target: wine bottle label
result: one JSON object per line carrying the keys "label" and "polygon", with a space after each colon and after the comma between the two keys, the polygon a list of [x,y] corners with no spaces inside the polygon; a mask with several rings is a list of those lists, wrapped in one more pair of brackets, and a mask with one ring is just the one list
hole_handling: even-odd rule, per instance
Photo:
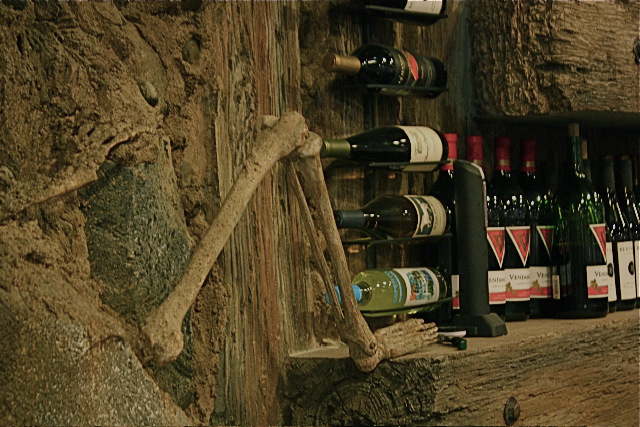
{"label": "wine bottle label", "polygon": [[391,279],[400,282],[404,282],[405,292],[406,298],[404,304],[406,306],[416,306],[440,300],[440,284],[438,279],[434,273],[428,269],[400,268],[389,271],[395,273],[398,277],[393,279],[391,274],[387,274]]}
{"label": "wine bottle label", "polygon": [[443,0],[408,0],[404,10],[408,11],[439,15],[441,13],[443,6]]}
{"label": "wine bottle label", "polygon": [[606,224],[589,224],[590,228],[601,250],[602,255],[603,259],[606,259]]}
{"label": "wine bottle label", "polygon": [[529,254],[530,248],[530,226],[519,226],[517,227],[507,227],[506,229],[512,243],[514,244],[523,266],[526,265]]}
{"label": "wine bottle label", "polygon": [[552,298],[552,267],[536,266],[534,267],[530,267],[530,298]]}
{"label": "wine bottle label", "polygon": [[504,270],[489,270],[488,273],[489,303],[490,305],[501,304],[505,304],[506,300],[506,284],[507,282],[505,272]]}
{"label": "wine bottle label", "polygon": [[389,52],[393,57],[396,64],[394,76],[387,87],[380,88],[380,93],[392,96],[405,96],[409,94],[414,87],[432,87],[436,80],[437,71],[435,65],[431,59],[423,55],[417,54],[413,54],[407,51],[402,51],[391,48],[387,48]]}
{"label": "wine bottle label", "polygon": [[634,249],[632,240],[627,242],[617,242],[617,263],[619,276],[620,296],[621,300],[626,300],[635,299],[637,295],[636,289],[635,278]]}
{"label": "wine bottle label", "polygon": [[[640,257],[640,241],[634,241],[634,261],[635,261],[634,265],[640,265],[639,263]],[[636,273],[636,284],[637,298],[640,298],[640,274]]]}
{"label": "wine bottle label", "polygon": [[447,222],[447,213],[442,203],[432,196],[407,196],[406,197],[412,203],[416,210],[418,218],[416,229],[412,237],[416,237],[434,235],[441,235],[445,233]]}
{"label": "wine bottle label", "polygon": [[615,281],[614,258],[612,246],[613,246],[611,242],[606,242],[606,250],[607,258],[606,256],[607,269],[609,277],[607,281],[608,289],[608,302],[615,302],[617,299]]}
{"label": "wine bottle label", "polygon": [[[407,62],[407,79],[404,85],[407,87],[412,87],[416,85],[419,81],[421,77],[418,63],[414,55],[407,51],[403,51]],[[406,93],[399,93],[399,95],[404,95],[409,94],[407,90]]]}
{"label": "wine bottle label", "polygon": [[459,310],[460,308],[459,287],[459,275],[451,275],[451,279],[452,293],[453,300],[452,302],[454,311],[455,310]]}
{"label": "wine bottle label", "polygon": [[[418,126],[397,126],[407,134],[411,147],[411,154],[410,163],[423,163],[419,165],[405,167],[402,171],[411,172],[433,171],[437,168],[437,162],[442,161],[443,151],[443,144],[439,135],[432,129],[428,127]],[[434,164],[423,164],[430,162]]]}
{"label": "wine bottle label", "polygon": [[487,227],[487,238],[491,249],[497,260],[500,267],[502,267],[504,259],[505,251],[505,236],[506,232],[504,227]]}
{"label": "wine bottle label", "polygon": [[522,301],[530,301],[530,295],[531,286],[530,277],[530,273],[529,268],[522,268],[520,269],[505,269],[506,281],[506,301],[511,301],[515,302]]}
{"label": "wine bottle label", "polygon": [[608,298],[608,284],[609,278],[607,265],[605,264],[600,265],[586,266],[587,292],[587,296],[589,299],[594,298]]}
{"label": "wine bottle label", "polygon": [[553,226],[536,226],[537,231],[550,258],[551,258],[551,251],[554,231],[555,227]]}

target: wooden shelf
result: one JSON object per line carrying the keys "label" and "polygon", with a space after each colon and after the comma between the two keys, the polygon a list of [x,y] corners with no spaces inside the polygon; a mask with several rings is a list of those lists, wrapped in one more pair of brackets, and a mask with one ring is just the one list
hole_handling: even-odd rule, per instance
{"label": "wooden shelf", "polygon": [[347,346],[333,346],[290,355],[284,381],[288,405],[286,424],[299,425],[371,424],[380,425],[504,425],[503,414],[505,404],[511,396],[520,404],[521,414],[517,425],[638,425],[639,384],[638,335],[639,316],[637,310],[609,314],[606,318],[577,320],[539,319],[507,324],[508,335],[495,338],[468,338],[468,350],[461,351],[447,345],[434,344],[417,353],[381,363],[371,374],[359,373],[349,357]]}

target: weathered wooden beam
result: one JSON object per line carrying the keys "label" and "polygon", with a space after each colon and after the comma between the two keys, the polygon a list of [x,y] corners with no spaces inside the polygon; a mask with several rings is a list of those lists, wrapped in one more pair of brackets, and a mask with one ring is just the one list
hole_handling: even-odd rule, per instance
{"label": "weathered wooden beam", "polygon": [[638,310],[613,313],[603,319],[581,320],[541,319],[509,324],[509,335],[496,338],[469,338],[466,352],[444,345],[426,347],[423,351],[380,363],[373,373],[365,374],[354,369],[346,347],[333,347],[292,355],[283,376],[286,425],[505,425],[503,414],[507,400],[513,396],[520,405],[521,414],[517,425],[639,425],[639,403]]}
{"label": "weathered wooden beam", "polygon": [[636,1],[610,1],[476,0],[471,3],[470,25],[473,37],[473,62],[475,66],[475,84],[479,116],[517,116],[592,111],[622,113],[640,113],[639,67],[635,64],[632,50],[634,41],[639,36],[640,3]]}

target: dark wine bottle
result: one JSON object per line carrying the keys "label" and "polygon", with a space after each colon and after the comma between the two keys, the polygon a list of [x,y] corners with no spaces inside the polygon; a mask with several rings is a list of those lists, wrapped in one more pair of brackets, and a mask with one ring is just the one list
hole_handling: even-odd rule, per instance
{"label": "dark wine bottle", "polygon": [[509,137],[499,136],[494,139],[494,170],[491,183],[502,204],[504,223],[506,230],[504,268],[507,282],[506,287],[505,321],[523,321],[528,319],[530,310],[530,291],[531,287],[529,265],[530,239],[530,212],[529,205],[523,190],[519,187],[511,173],[510,158],[510,149],[511,141]]}
{"label": "dark wine bottle", "polygon": [[[417,267],[419,268],[372,269],[361,272],[352,280],[352,286],[360,311],[364,316],[371,317],[391,316],[401,314],[413,314],[422,311],[430,311],[435,309],[439,306],[438,301],[446,298],[448,286],[445,278],[437,268]],[[335,287],[341,304],[340,294],[337,286]],[[325,293],[325,298],[329,301],[328,297]]]}
{"label": "dark wine bottle", "polygon": [[[633,176],[633,190],[637,205],[640,210],[640,154],[636,154],[632,156]],[[640,145],[640,140],[639,143]]]}
{"label": "dark wine bottle", "polygon": [[[378,93],[395,96],[417,96],[413,88],[445,88],[447,83],[447,72],[445,66],[440,60],[415,53],[400,50],[387,46],[375,44],[367,44],[360,47],[350,55],[327,54],[323,60],[324,70],[355,76],[356,80],[363,84],[394,86],[375,89]],[[439,95],[440,91],[430,92],[420,91],[418,96],[433,98]]]}
{"label": "dark wine bottle", "polygon": [[519,173],[516,175],[518,184],[524,192],[529,204],[530,214],[530,253],[529,257],[530,287],[530,318],[548,317],[552,315],[552,283],[551,268],[552,264],[551,255],[553,233],[557,219],[555,215],[555,200],[550,193],[544,191],[542,184],[537,175],[535,157],[536,140],[532,139],[523,139],[521,143],[521,160]]}
{"label": "dark wine bottle", "polygon": [[372,200],[359,210],[334,210],[334,217],[338,228],[360,229],[376,239],[397,238],[411,238],[442,235],[449,230],[451,220],[448,210],[439,200],[432,196],[414,195],[383,195]]}
{"label": "dark wine bottle", "polygon": [[[636,290],[635,279],[635,270],[633,244],[626,219],[619,204],[616,189],[614,169],[614,160],[612,156],[605,156],[602,161],[603,187],[600,192],[603,199],[605,210],[605,218],[610,236],[613,259],[614,290],[609,290],[610,313],[617,310],[629,310],[635,308]],[[615,309],[610,308],[613,302]]]}
{"label": "dark wine bottle", "polygon": [[[616,181],[618,197],[622,210],[628,223],[630,236],[633,242],[634,250],[634,266],[638,265],[640,254],[640,214],[633,190],[632,166],[630,157],[625,155],[620,158],[617,166],[618,178]],[[638,295],[637,289],[639,286],[637,272],[634,271],[636,288],[636,298]],[[618,309],[622,309],[619,300]]]}
{"label": "dark wine bottle", "polygon": [[459,312],[459,279],[457,255],[457,246],[455,216],[454,172],[453,169],[453,161],[457,159],[457,134],[453,133],[444,134],[448,144],[448,155],[447,162],[442,166],[437,178],[430,190],[428,194],[439,200],[444,206],[447,211],[450,221],[449,231],[452,235],[450,242],[451,280],[450,278],[452,303],[450,303],[452,311],[449,316],[443,317],[451,317]]}
{"label": "dark wine bottle", "polygon": [[558,234],[559,264],[557,269],[559,277],[559,303],[557,316],[567,318],[605,317],[609,310],[608,297],[608,286],[602,284],[603,279],[607,281],[609,276],[606,260],[606,224],[604,218],[604,206],[599,196],[594,190],[592,185],[585,177],[582,165],[581,142],[578,124],[569,124],[568,159],[564,165],[564,179],[560,180],[558,199],[560,206],[560,216],[557,230]]}
{"label": "dark wine bottle", "polygon": [[435,170],[439,164],[446,161],[448,154],[448,144],[443,134],[429,127],[419,126],[382,126],[342,139],[323,140],[324,145],[320,153],[320,157],[345,158],[364,164],[378,163],[386,165],[391,169],[395,169],[407,172],[425,172]]}
{"label": "dark wine bottle", "polygon": [[446,8],[446,0],[362,0],[366,4],[409,13],[403,15],[391,14],[390,18],[403,22],[423,25],[427,25],[435,23],[444,15]]}
{"label": "dark wine bottle", "polygon": [[[487,197],[487,206],[486,204],[488,224],[487,229],[488,253],[488,282],[490,311],[505,319],[506,287],[506,277],[503,266],[505,251],[506,230],[503,221],[502,205],[492,185],[488,182],[486,183]],[[484,170],[483,140],[482,136],[474,135],[466,137],[467,151],[467,160],[476,163]]]}
{"label": "dark wine bottle", "polygon": [[586,139],[583,139],[581,145],[581,152],[584,172],[585,176],[589,181],[593,183],[594,181],[592,176],[591,165],[588,154],[588,143]]}
{"label": "dark wine bottle", "polygon": [[[634,191],[634,195],[636,199],[636,204],[640,212],[640,154],[635,154],[633,157],[633,175]],[[636,270],[640,264],[640,242],[634,242],[634,257]],[[636,273],[636,283],[637,293],[636,304],[636,308],[640,308],[640,274]],[[640,145],[640,139],[637,144]]]}

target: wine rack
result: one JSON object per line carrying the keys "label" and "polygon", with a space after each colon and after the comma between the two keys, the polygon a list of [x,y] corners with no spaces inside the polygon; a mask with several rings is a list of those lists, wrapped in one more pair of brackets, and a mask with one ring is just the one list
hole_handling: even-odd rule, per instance
{"label": "wine rack", "polygon": [[[452,309],[451,278],[453,262],[452,255],[453,234],[447,233],[439,236],[428,236],[416,238],[382,239],[366,238],[342,239],[343,246],[360,245],[365,246],[366,256],[366,269],[378,268],[378,247],[400,245],[406,253],[406,263],[411,266],[439,267],[447,282],[449,288],[447,298],[432,304],[443,304],[436,310],[420,314],[428,321],[433,321],[440,325],[451,325]],[[398,88],[394,86],[371,84],[349,84],[344,80],[335,82],[334,89],[344,91],[356,91],[362,93],[364,126],[366,130],[376,127],[376,118],[377,96],[387,96],[383,91]],[[364,185],[365,203],[367,203],[378,195],[376,189],[377,174],[379,170],[394,168],[400,169],[409,164],[378,162],[373,162],[363,165],[356,165],[355,162],[344,161],[334,166],[339,167],[364,167]],[[370,43],[372,39],[373,20],[378,16],[403,22],[402,18],[411,15],[416,15],[416,12],[398,12],[388,8],[373,6],[365,6],[366,13],[361,15],[362,20],[364,44]],[[417,98],[432,99],[444,92],[448,91],[448,87],[426,87],[418,88],[412,87],[410,97]],[[413,166],[426,164],[433,165],[433,171],[438,170],[446,162],[432,162],[428,163],[410,163]]]}

